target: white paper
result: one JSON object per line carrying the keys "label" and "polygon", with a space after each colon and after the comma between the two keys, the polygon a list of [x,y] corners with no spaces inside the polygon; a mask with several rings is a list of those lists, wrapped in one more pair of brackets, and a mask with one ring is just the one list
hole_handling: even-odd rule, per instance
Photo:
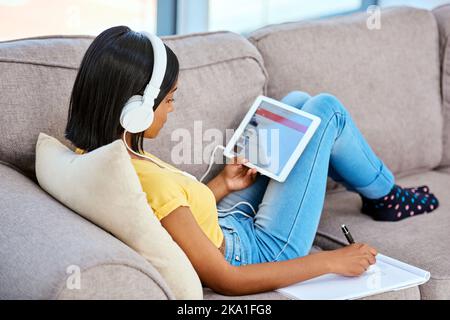
{"label": "white paper", "polygon": [[283,288],[277,290],[280,292],[294,299],[309,300],[321,300],[354,299],[389,291],[401,289],[422,284],[428,281],[430,277],[430,273],[424,270],[386,256],[379,254],[376,256],[377,262],[368,270],[360,276],[356,277],[347,277],[334,274],[328,274]]}

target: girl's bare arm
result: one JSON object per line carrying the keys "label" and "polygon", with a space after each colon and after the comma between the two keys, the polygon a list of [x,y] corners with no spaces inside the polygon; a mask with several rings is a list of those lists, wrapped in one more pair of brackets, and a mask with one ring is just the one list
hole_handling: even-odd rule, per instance
{"label": "girl's bare arm", "polygon": [[186,254],[204,284],[219,293],[226,295],[243,295],[269,291],[298,282],[303,281],[328,273],[337,273],[350,276],[355,276],[364,272],[375,260],[376,250],[366,245],[357,244],[333,251],[325,251],[294,259],[280,262],[273,262],[247,265],[238,267],[230,265],[219,251],[203,232],[190,211],[189,207],[179,207],[161,220],[163,226]]}

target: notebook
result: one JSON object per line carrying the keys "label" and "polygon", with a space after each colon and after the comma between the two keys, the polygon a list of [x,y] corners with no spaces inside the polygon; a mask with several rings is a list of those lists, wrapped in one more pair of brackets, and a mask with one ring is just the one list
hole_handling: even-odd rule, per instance
{"label": "notebook", "polygon": [[376,257],[377,262],[373,265],[364,273],[357,277],[347,277],[334,274],[328,274],[276,290],[292,299],[311,300],[334,300],[355,299],[390,291],[395,291],[422,284],[428,281],[430,277],[430,272],[424,270],[400,261],[378,253]]}

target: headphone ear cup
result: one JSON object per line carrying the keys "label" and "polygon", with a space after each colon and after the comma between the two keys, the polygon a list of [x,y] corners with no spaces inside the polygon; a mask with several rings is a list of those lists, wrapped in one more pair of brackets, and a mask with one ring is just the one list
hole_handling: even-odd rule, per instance
{"label": "headphone ear cup", "polygon": [[147,104],[143,104],[143,97],[139,95],[135,95],[130,98],[127,102],[122,110],[121,114],[120,119],[121,126],[129,132],[134,133],[145,131],[150,126],[153,121],[154,115],[153,109],[153,105]]}
{"label": "headphone ear cup", "polygon": [[129,116],[133,111],[134,110],[138,108],[142,105],[142,101],[143,97],[139,95],[135,95],[128,99],[123,108],[121,114],[120,118],[120,122],[122,126],[123,127],[129,131],[128,129],[130,125],[130,121],[131,117]]}

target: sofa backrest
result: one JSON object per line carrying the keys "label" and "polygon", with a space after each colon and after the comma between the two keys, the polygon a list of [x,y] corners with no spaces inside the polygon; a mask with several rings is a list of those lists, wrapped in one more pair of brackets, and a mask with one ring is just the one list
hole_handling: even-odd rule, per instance
{"label": "sofa backrest", "polygon": [[[176,94],[175,112],[169,115],[169,120],[157,139],[145,142],[145,149],[166,161],[179,160],[182,155],[187,163],[174,163],[179,167],[198,176],[206,169],[208,157],[212,150],[212,136],[227,129],[234,129],[256,96],[263,94],[279,99],[291,90],[304,90],[314,95],[324,91],[335,94],[348,108],[357,124],[373,148],[397,175],[436,167],[441,161],[443,149],[438,30],[434,16],[429,11],[402,7],[383,10],[381,14],[381,29],[367,29],[367,13],[316,21],[284,23],[265,27],[251,33],[248,39],[230,32],[197,33],[179,36],[162,37],[165,43],[173,49],[180,61],[179,89]],[[59,36],[19,40],[0,43],[0,154],[0,160],[14,165],[34,178],[34,152],[37,136],[41,131],[54,136],[64,143],[70,145],[63,137],[70,94],[79,64],[86,49],[92,41],[93,37],[63,37]],[[220,143],[226,143],[230,137],[225,135]]]}
{"label": "sofa backrest", "polygon": [[79,64],[85,51],[93,39],[90,37],[43,37],[4,42],[0,43],[0,160],[15,166],[34,179],[35,146],[39,132],[48,133],[68,145],[68,142],[64,140],[64,132],[70,95]]}
{"label": "sofa backrest", "polygon": [[[175,112],[169,115],[169,120],[157,139],[145,142],[145,149],[164,160],[171,161],[172,150],[178,151],[176,155],[183,156],[183,151],[191,152],[191,148],[183,150],[175,148],[183,142],[187,148],[190,143],[193,151],[190,157],[191,165],[188,156],[177,166],[198,176],[207,168],[207,157],[212,150],[204,147],[211,146],[211,132],[206,130],[211,128],[223,131],[227,128],[236,128],[239,122],[254,99],[264,92],[267,79],[260,54],[244,37],[230,32],[213,32],[176,36],[162,37],[163,41],[175,52],[180,62],[179,88],[176,93]],[[55,137],[67,145],[72,146],[64,137],[70,95],[79,64],[93,37],[62,37],[58,36],[10,41],[0,43],[0,109],[2,113],[0,120],[0,161],[12,164],[34,179],[35,146],[39,132],[44,132]],[[179,137],[188,132],[192,133],[182,141]],[[226,143],[225,136],[219,143]],[[175,129],[182,129],[175,132],[174,139],[172,135]]]}
{"label": "sofa backrest", "polygon": [[314,95],[323,92],[328,92],[337,96],[349,110],[352,117],[374,150],[396,174],[401,174],[433,168],[439,164],[442,156],[442,123],[440,85],[439,81],[440,71],[438,40],[438,32],[435,19],[431,12],[423,10],[404,7],[381,10],[381,28],[369,30],[366,23],[368,18],[367,13],[360,13],[349,16],[313,21],[284,23],[265,27],[255,31],[249,35],[249,39],[258,49],[262,55],[269,78],[267,93],[271,97],[279,99],[291,90],[302,90]]}
{"label": "sofa backrest", "polygon": [[441,164],[443,166],[450,166],[450,40],[450,5],[444,5],[434,9],[433,12],[436,18],[439,27],[440,45],[441,71],[441,85],[443,105],[443,116],[444,120],[443,139],[443,158]]}

